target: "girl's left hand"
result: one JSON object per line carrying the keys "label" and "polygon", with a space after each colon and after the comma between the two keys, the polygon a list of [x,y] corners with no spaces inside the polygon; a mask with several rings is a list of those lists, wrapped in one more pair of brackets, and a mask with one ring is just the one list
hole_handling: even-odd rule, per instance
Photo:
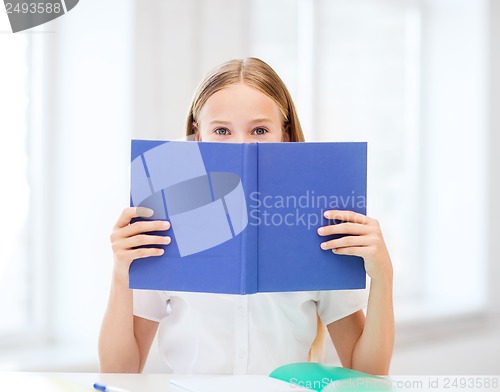
{"label": "girl's left hand", "polygon": [[361,256],[364,260],[365,266],[365,270],[372,280],[392,278],[392,266],[388,250],[385,244],[380,226],[378,221],[374,219],[353,211],[329,210],[324,213],[325,218],[332,220],[338,220],[343,222],[341,223],[329,225],[318,228],[318,234],[321,236],[327,236],[335,234],[344,236],[340,238],[327,241],[321,243],[321,248],[325,250],[331,249],[335,254]]}

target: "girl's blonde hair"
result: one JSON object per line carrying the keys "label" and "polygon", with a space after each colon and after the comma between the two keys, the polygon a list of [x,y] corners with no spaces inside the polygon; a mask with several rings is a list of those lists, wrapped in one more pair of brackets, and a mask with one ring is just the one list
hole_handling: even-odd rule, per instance
{"label": "girl's blonde hair", "polygon": [[304,137],[294,104],[290,94],[284,83],[274,70],[265,62],[256,58],[251,57],[243,59],[236,59],[226,62],[215,68],[210,72],[206,76],[201,82],[195,92],[188,114],[186,124],[186,136],[194,135],[195,131],[195,126],[201,109],[212,94],[232,84],[243,82],[252,87],[260,91],[272,99],[277,105],[281,114],[283,132],[288,133],[290,142],[300,142],[304,141]]}
{"label": "girl's blonde hair", "polygon": [[[208,99],[215,93],[232,84],[243,82],[270,97],[277,105],[281,113],[282,127],[283,132],[288,134],[290,142],[301,142],[305,141],[302,130],[292,98],[285,84],[274,70],[265,62],[257,58],[250,57],[243,59],[236,59],[228,61],[210,71],[201,82],[195,91],[186,121],[186,135],[188,139],[194,135],[197,121],[200,111]],[[324,346],[326,335],[326,328],[317,314],[317,334],[310,348],[309,361],[321,361],[324,356]]]}

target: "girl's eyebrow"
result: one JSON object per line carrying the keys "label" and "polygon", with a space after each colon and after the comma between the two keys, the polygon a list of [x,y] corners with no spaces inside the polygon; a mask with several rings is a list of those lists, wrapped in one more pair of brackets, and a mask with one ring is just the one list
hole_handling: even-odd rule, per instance
{"label": "girl's eyebrow", "polygon": [[231,124],[231,122],[222,120],[212,120],[208,123],[210,124],[214,124],[229,125]]}
{"label": "girl's eyebrow", "polygon": [[263,118],[259,118],[255,119],[250,122],[251,124],[260,123],[268,123],[273,121],[271,119],[266,117],[261,117]]}

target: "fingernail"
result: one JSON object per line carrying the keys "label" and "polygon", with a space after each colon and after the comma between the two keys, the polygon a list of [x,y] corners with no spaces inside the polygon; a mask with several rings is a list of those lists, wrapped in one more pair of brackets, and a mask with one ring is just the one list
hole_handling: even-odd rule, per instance
{"label": "fingernail", "polygon": [[321,227],[320,228],[319,227],[317,231],[318,233],[319,234],[323,234],[324,233],[324,229],[325,228]]}
{"label": "fingernail", "polygon": [[325,249],[326,247],[326,243],[321,243],[321,245],[320,245],[322,249]]}
{"label": "fingernail", "polygon": [[166,229],[170,228],[170,222],[166,221],[163,221],[162,224],[162,226],[166,228]]}
{"label": "fingernail", "polygon": [[137,207],[136,210],[136,214],[140,217],[145,217],[145,218],[153,216],[154,212],[152,209],[144,207]]}
{"label": "fingernail", "polygon": [[171,237],[167,236],[164,238],[166,239],[166,243],[169,244],[171,241]]}

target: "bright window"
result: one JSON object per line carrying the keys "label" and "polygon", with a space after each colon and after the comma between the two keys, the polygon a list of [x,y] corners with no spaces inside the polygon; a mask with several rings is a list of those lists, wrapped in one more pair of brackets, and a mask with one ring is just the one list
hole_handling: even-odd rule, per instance
{"label": "bright window", "polygon": [[22,34],[14,36],[10,32],[10,27],[6,13],[1,13],[0,18],[0,47],[2,51],[2,61],[0,61],[0,118],[1,140],[0,169],[2,185],[0,195],[0,206],[2,206],[2,223],[0,227],[0,307],[2,311],[2,321],[0,325],[0,343],[10,343],[7,339],[26,326],[32,314],[29,294],[31,273],[29,260],[27,256],[28,244],[28,218],[30,195],[28,180],[27,132],[28,82],[28,36]]}

